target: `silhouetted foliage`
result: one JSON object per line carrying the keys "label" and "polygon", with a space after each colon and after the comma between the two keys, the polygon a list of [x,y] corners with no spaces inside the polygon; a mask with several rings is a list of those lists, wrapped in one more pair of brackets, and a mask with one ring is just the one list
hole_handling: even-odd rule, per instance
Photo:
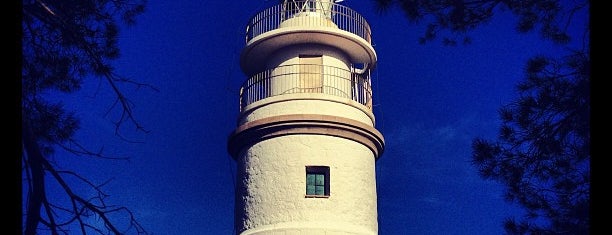
{"label": "silhouetted foliage", "polygon": [[466,33],[491,20],[494,15],[505,11],[509,11],[518,18],[516,29],[523,33],[537,30],[545,38],[561,44],[569,42],[571,38],[567,33],[569,22],[572,22],[577,12],[588,8],[590,4],[588,0],[570,2],[558,0],[375,0],[378,12],[382,13],[394,6],[401,8],[410,22],[428,24],[423,36],[419,39],[420,43],[425,43],[436,39],[440,33],[444,33],[442,42],[448,45],[456,45],[458,41],[467,45],[471,40]]}
{"label": "silhouetted foliage", "polygon": [[[135,17],[144,11],[145,0],[23,0],[22,5],[22,158],[25,194],[24,235],[36,234],[38,230],[47,230],[52,234],[68,234],[71,227],[77,227],[83,235],[89,232],[100,234],[122,234],[133,229],[140,234],[147,234],[144,229],[133,216],[131,211],[124,207],[108,205],[104,202],[107,195],[100,189],[104,184],[95,184],[73,171],[59,169],[51,157],[57,147],[70,153],[104,158],[121,159],[109,157],[100,152],[93,152],[82,146],[74,139],[74,135],[79,128],[79,120],[72,112],[65,109],[61,103],[48,100],[49,95],[55,93],[70,93],[79,90],[85,79],[101,79],[108,84],[116,98],[114,102],[120,110],[121,116],[116,122],[116,134],[122,138],[119,132],[120,126],[127,122],[136,126],[137,130],[146,132],[135,118],[132,111],[133,105],[121,91],[119,84],[126,83],[138,86],[148,86],[116,75],[110,62],[120,56],[117,41],[120,23],[129,25],[135,23]],[[50,181],[59,185],[69,200],[67,205],[61,204],[47,194],[47,188]],[[95,195],[81,195],[69,184],[74,178],[82,182],[94,189]],[[126,226],[118,226],[113,222],[121,216],[127,219]],[[102,225],[97,226],[87,221],[88,216],[102,220]]]}
{"label": "silhouetted foliage", "polygon": [[[565,46],[573,39],[582,40],[581,48],[576,49],[564,48],[568,55],[560,58],[534,57],[527,62],[525,79],[517,85],[519,98],[501,109],[499,113],[502,123],[498,139],[492,142],[478,137],[472,143],[473,163],[483,178],[499,181],[506,186],[505,197],[508,201],[517,203],[525,209],[525,215],[522,219],[508,218],[504,223],[504,228],[508,234],[589,234],[590,230],[590,47],[588,12],[590,1],[532,0],[387,0],[375,0],[379,11],[383,12],[394,5],[401,8],[411,22],[427,22],[426,32],[419,42],[423,43],[434,40],[439,33],[447,33],[441,41],[447,45],[456,45],[458,37],[463,37],[464,42],[470,42],[469,31],[487,22],[502,11],[509,11],[518,18],[516,30],[520,33],[530,32],[537,29],[543,38]],[[572,23],[584,24],[582,35],[569,35],[568,30]]]}
{"label": "silhouetted foliage", "polygon": [[514,234],[588,234],[590,230],[589,221],[590,199],[590,59],[585,53],[576,53],[560,60],[538,57],[529,60],[526,67],[527,79],[518,85],[520,99],[504,107],[499,111],[502,122],[499,138],[495,143],[478,138],[473,141],[473,160],[481,176],[501,182],[506,186],[505,197],[512,202],[517,202],[525,208],[527,213],[523,220],[508,219],[504,226],[507,232]]}

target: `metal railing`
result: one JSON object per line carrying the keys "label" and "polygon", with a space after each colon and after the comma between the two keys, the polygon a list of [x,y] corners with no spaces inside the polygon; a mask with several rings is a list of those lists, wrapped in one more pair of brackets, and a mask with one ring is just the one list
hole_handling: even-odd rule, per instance
{"label": "metal railing", "polygon": [[[304,26],[330,26],[337,27],[342,30],[352,33],[364,39],[371,44],[371,30],[369,25],[365,19],[357,12],[345,6],[329,2],[322,3],[317,1],[321,6],[303,7],[307,4],[315,1],[291,1],[291,3],[277,5],[264,10],[258,13],[250,19],[246,27],[246,41],[247,43],[258,35],[280,28],[282,22],[290,19],[299,21],[299,25]],[[321,24],[331,20],[332,25]]]}
{"label": "metal railing", "polygon": [[318,64],[295,64],[293,65],[286,65],[264,71],[254,75],[242,84],[240,91],[240,110],[242,111],[248,105],[260,100],[270,97],[287,94],[304,93],[317,93],[326,94],[351,99],[359,103],[364,105],[371,110],[372,106],[371,98],[372,94],[369,72],[357,73],[355,69],[349,70],[331,66],[326,66]]}

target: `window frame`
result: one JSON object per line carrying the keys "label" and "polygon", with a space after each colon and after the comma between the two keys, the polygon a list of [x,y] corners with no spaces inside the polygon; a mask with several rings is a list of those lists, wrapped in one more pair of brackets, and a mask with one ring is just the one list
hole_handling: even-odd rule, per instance
{"label": "window frame", "polygon": [[[330,191],[330,173],[329,166],[306,166],[305,169],[305,175],[306,179],[305,184],[305,197],[308,198],[329,198],[331,194]],[[311,175],[318,175],[324,175],[324,191],[323,195],[319,194],[308,194],[308,176]],[[316,187],[316,182],[314,186]]]}

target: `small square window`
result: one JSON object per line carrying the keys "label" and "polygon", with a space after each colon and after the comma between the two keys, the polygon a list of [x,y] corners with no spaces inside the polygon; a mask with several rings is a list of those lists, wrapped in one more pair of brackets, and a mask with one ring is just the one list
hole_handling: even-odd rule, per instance
{"label": "small square window", "polygon": [[329,167],[325,166],[306,166],[306,197],[329,197],[330,193],[329,184]]}

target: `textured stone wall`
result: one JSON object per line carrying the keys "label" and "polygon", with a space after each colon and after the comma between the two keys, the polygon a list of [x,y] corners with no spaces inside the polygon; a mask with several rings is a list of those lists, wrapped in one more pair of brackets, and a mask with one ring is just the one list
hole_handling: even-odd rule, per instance
{"label": "textured stone wall", "polygon": [[[374,157],[372,151],[357,142],[337,137],[321,135],[288,135],[259,142],[246,150],[238,159],[237,200],[236,226],[239,232],[246,230],[243,234],[377,234],[377,217]],[[330,166],[330,198],[305,198],[305,167],[311,165]]]}

